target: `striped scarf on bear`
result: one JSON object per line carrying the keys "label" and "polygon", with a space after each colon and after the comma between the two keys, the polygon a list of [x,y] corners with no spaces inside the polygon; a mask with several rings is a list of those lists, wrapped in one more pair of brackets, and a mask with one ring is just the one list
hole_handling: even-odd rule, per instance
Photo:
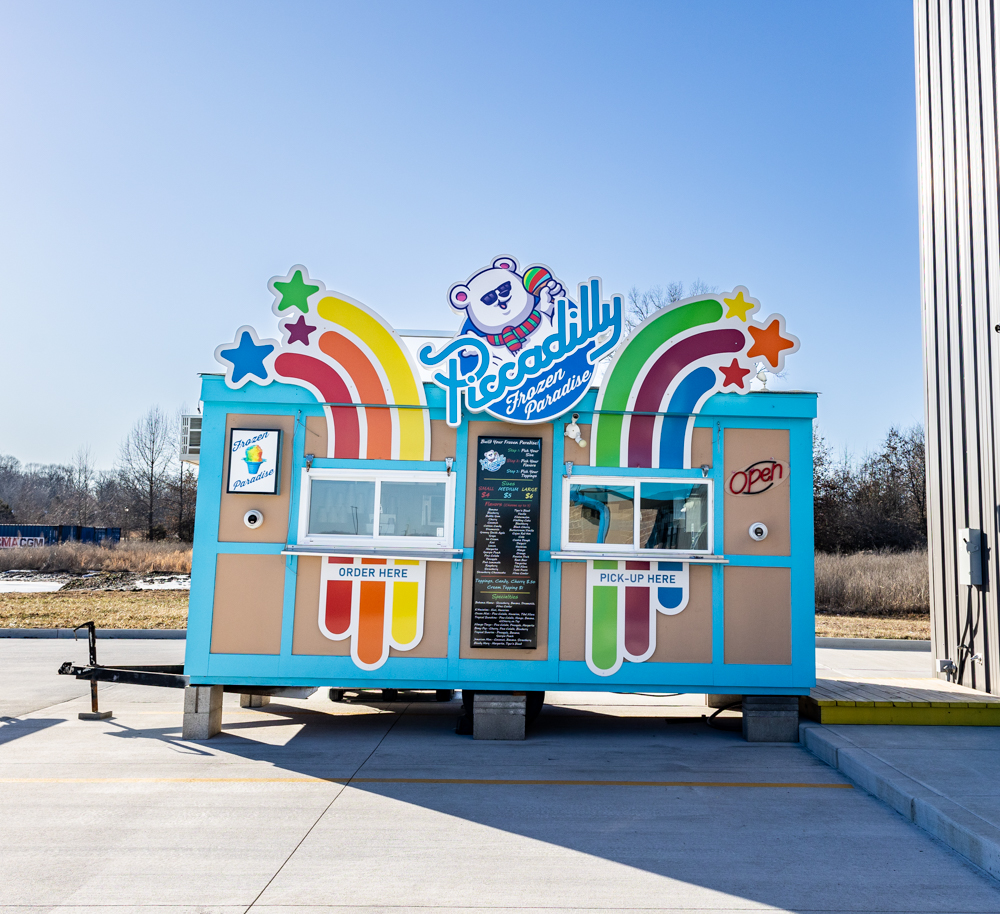
{"label": "striped scarf on bear", "polygon": [[526,320],[516,327],[511,326],[504,328],[500,334],[486,334],[486,340],[494,347],[505,345],[512,353],[516,353],[522,346],[524,340],[541,324],[541,314],[536,307],[531,313]]}

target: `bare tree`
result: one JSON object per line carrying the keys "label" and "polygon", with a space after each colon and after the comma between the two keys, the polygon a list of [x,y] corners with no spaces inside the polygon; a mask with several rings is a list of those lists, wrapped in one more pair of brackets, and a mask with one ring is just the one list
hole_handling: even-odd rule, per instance
{"label": "bare tree", "polygon": [[89,446],[82,446],[78,450],[69,469],[71,490],[69,505],[75,525],[89,526],[93,523],[96,506],[94,489],[96,474],[91,450]]}
{"label": "bare tree", "polygon": [[661,286],[656,286],[641,292],[635,285],[628,291],[624,321],[626,330],[630,333],[652,314],[670,304],[683,298],[683,283],[673,282],[668,284],[665,288]]}
{"label": "bare tree", "polygon": [[699,278],[692,283],[687,296],[689,297],[705,294],[706,295],[716,294],[720,291],[719,287],[707,284]]}
{"label": "bare tree", "polygon": [[814,494],[815,544],[818,551],[828,552],[890,549],[903,550],[919,547],[926,543],[926,513],[924,435],[922,427],[915,426],[902,431],[892,426],[879,449],[866,455],[857,463],[847,452],[836,461],[818,431],[814,429]]}
{"label": "bare tree", "polygon": [[193,465],[185,462],[180,462],[179,469],[176,469],[169,485],[171,506],[170,511],[173,520],[174,533],[181,542],[191,542],[193,537],[198,479],[198,475]]}
{"label": "bare tree", "polygon": [[[676,281],[668,283],[665,287],[658,285],[641,292],[635,285],[628,291],[624,320],[625,330],[630,333],[651,315],[673,303],[686,297],[683,283]],[[703,294],[713,294],[719,291],[718,287],[708,285],[698,278],[691,285],[687,297]]]}
{"label": "bare tree", "polygon": [[162,538],[166,532],[163,522],[168,500],[168,481],[176,450],[176,429],[164,411],[154,406],[137,422],[121,444],[119,458],[119,474],[123,485],[132,496],[132,500],[142,517],[147,539]]}

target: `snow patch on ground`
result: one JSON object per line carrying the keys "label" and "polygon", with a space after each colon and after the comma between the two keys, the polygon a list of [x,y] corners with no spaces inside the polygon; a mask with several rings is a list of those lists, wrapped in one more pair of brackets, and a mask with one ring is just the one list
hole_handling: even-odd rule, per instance
{"label": "snow patch on ground", "polygon": [[30,570],[13,570],[0,573],[0,593],[46,593],[67,590],[77,591],[102,590],[190,590],[190,574],[139,574],[128,572],[91,572],[81,575],[39,572]]}

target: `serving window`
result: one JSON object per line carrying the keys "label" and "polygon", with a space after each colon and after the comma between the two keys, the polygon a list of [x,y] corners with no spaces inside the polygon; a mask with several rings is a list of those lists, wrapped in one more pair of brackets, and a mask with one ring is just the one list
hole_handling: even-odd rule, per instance
{"label": "serving window", "polygon": [[423,472],[314,469],[303,472],[298,541],[300,545],[317,545],[450,546],[452,542],[455,492],[453,476],[438,472]]}
{"label": "serving window", "polygon": [[710,480],[656,478],[574,476],[564,480],[562,548],[567,551],[596,552],[610,551],[712,553],[713,545],[712,516],[712,484]]}

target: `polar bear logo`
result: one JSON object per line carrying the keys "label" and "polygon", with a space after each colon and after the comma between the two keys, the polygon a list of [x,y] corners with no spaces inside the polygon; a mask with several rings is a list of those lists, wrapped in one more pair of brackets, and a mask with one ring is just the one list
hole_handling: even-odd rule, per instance
{"label": "polar bear logo", "polygon": [[494,472],[504,465],[506,461],[506,456],[499,454],[496,450],[490,449],[479,461],[483,470],[490,472]]}
{"label": "polar bear logo", "polygon": [[563,287],[552,275],[548,268],[540,265],[527,268],[522,275],[514,258],[505,256],[496,258],[490,266],[475,273],[466,282],[453,285],[449,291],[449,302],[454,310],[465,313],[467,319],[461,333],[471,332],[482,337],[503,357],[514,356],[543,322],[543,318],[551,324],[554,299],[564,294]]}

